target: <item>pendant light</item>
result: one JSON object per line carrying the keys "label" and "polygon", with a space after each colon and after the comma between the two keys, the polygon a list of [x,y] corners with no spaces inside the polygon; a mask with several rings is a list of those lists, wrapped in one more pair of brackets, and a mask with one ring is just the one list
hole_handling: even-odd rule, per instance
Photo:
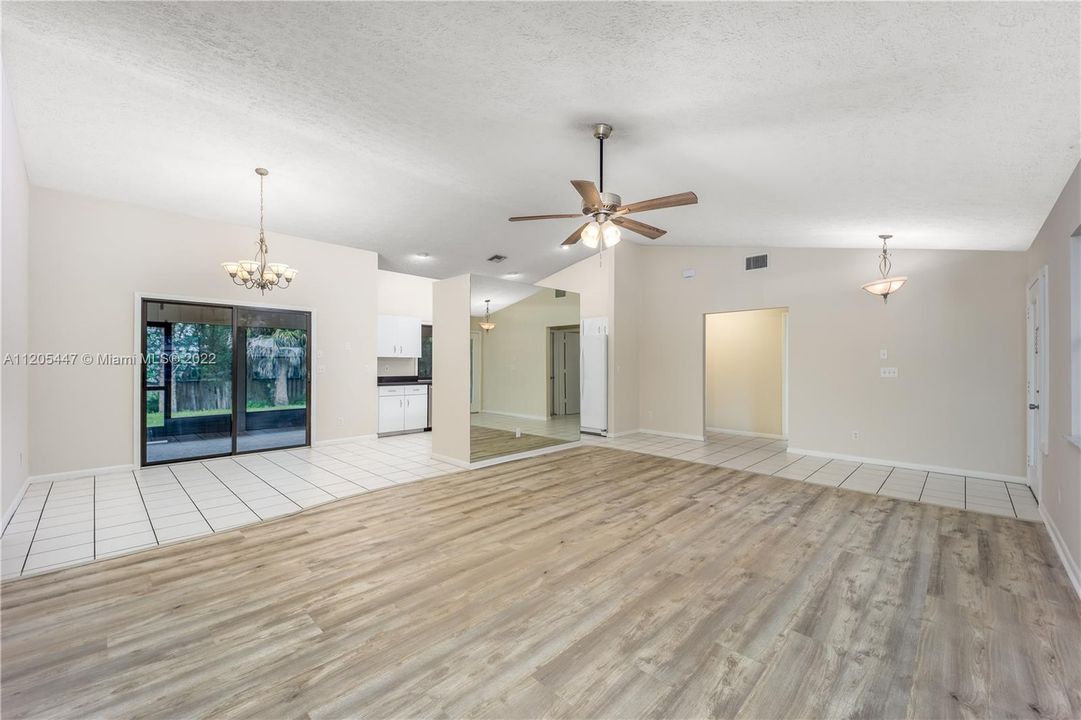
{"label": "pendant light", "polygon": [[894,236],[887,234],[877,236],[882,240],[882,250],[879,257],[879,268],[882,278],[863,284],[862,289],[873,295],[881,296],[885,304],[888,300],[889,295],[900,289],[907,281],[907,276],[890,276],[892,265],[886,241]]}
{"label": "pendant light", "polygon": [[496,324],[490,321],[490,313],[489,308],[490,300],[486,299],[486,309],[484,321],[479,323],[479,327],[487,333],[496,327]]}
{"label": "pendant light", "polygon": [[260,219],[258,249],[254,260],[235,262],[225,262],[221,264],[235,284],[250,289],[259,289],[262,294],[275,288],[288,288],[298,271],[283,263],[267,263],[268,248],[263,227],[263,180],[270,172],[264,168],[256,168],[255,173],[260,177]]}

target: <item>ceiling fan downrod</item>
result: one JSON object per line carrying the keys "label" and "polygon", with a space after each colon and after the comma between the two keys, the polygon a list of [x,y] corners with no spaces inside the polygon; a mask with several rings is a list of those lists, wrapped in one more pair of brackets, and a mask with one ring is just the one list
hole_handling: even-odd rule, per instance
{"label": "ceiling fan downrod", "polygon": [[598,189],[600,193],[604,193],[603,172],[604,168],[603,161],[603,146],[604,140],[608,138],[612,131],[612,127],[605,123],[598,123],[594,125],[594,136],[599,140],[599,176]]}

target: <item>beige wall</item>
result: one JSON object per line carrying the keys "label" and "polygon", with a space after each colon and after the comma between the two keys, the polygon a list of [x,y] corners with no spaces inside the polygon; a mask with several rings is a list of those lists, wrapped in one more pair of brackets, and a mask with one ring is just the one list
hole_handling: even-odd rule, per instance
{"label": "beige wall", "polygon": [[434,455],[468,465],[470,457],[469,380],[470,280],[468,274],[433,283],[433,314],[432,451]]}
{"label": "beige wall", "polygon": [[[772,249],[767,270],[744,271],[744,257],[761,251],[736,248],[642,248],[637,285],[640,344],[640,415],[641,427],[696,436],[703,430],[703,314],[715,312],[770,307],[789,307],[789,435],[792,448],[1017,476],[1024,475],[1024,291],[1027,273],[1023,253],[943,251],[896,251],[894,271],[909,275],[909,284],[886,303],[861,291],[859,286],[878,273],[875,250]],[[880,379],[879,366],[899,367],[898,379]],[[694,268],[698,275],[683,280],[681,270]],[[879,349],[888,350],[888,360],[879,360]]]}
{"label": "beige wall", "polygon": [[1081,164],[1073,172],[1061,195],[1025,256],[1028,275],[1033,276],[1045,265],[1048,269],[1048,327],[1045,333],[1049,364],[1049,391],[1045,396],[1049,401],[1049,431],[1047,441],[1048,454],[1043,458],[1042,507],[1053,524],[1051,530],[1065,550],[1075,584],[1081,583],[1081,449],[1066,439],[1071,433],[1071,324],[1075,313],[1081,312],[1081,304],[1071,300],[1070,283],[1070,237],[1081,225]]}
{"label": "beige wall", "polygon": [[710,314],[705,316],[705,420],[707,429],[719,429],[773,435],[782,435],[783,338],[785,309],[766,309],[752,311]]}
{"label": "beige wall", "polygon": [[423,323],[428,324],[432,322],[433,303],[432,298],[434,279],[384,270],[377,270],[377,305],[379,314],[419,317]]}
{"label": "beige wall", "polygon": [[[29,343],[28,313],[29,307],[29,184],[21,150],[13,109],[5,78],[0,80],[0,92],[2,140],[2,199],[0,205],[2,220],[2,251],[0,255],[0,320],[2,327],[0,338],[0,356],[27,352]],[[28,475],[30,466],[28,368],[20,364],[4,364],[0,378],[0,457],[0,507],[5,518],[14,508],[14,503]]]}
{"label": "beige wall", "polygon": [[[42,352],[132,353],[136,331],[135,296],[137,292],[240,303],[306,307],[315,310],[314,405],[313,442],[369,434],[376,429],[375,338],[377,255],[371,252],[268,232],[271,259],[290,263],[300,271],[292,287],[264,295],[232,285],[218,263],[253,256],[257,234],[252,228],[223,224],[116,202],[36,188],[31,191],[30,248],[31,349]],[[32,474],[39,474],[132,464],[134,455],[134,373],[131,367],[73,366],[35,368],[30,376]]]}
{"label": "beige wall", "polygon": [[[483,411],[545,420],[548,416],[548,387],[549,363],[548,328],[555,326],[578,326],[580,322],[580,306],[578,293],[568,292],[564,298],[555,298],[553,290],[544,290],[497,312],[491,313],[491,321],[497,324],[495,330],[481,335],[483,383],[481,397]],[[482,318],[471,318],[471,330],[479,330],[478,323]]]}
{"label": "beige wall", "polygon": [[613,311],[610,318],[609,358],[609,434],[617,436],[642,429],[665,430],[648,424],[643,424],[640,417],[640,345],[652,341],[641,332],[641,289],[639,282],[645,269],[640,262],[645,249],[632,241],[622,242],[614,248]]}

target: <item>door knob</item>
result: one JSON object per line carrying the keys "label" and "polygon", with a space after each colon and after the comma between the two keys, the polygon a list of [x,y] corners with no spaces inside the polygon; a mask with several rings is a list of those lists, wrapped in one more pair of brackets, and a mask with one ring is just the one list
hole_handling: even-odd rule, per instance
{"label": "door knob", "polygon": [[1037,404],[1032,404],[1031,402],[1028,406],[1029,411],[1030,410],[1038,410],[1040,406]]}

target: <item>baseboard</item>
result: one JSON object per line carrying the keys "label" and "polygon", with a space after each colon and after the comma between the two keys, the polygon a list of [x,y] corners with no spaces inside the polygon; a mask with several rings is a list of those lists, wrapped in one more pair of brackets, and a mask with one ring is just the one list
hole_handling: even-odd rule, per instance
{"label": "baseboard", "polygon": [[840,460],[889,466],[913,470],[974,477],[1028,485],[1027,477],[976,470],[905,462],[890,459],[874,458],[790,447],[786,451],[791,454],[806,455],[816,457],[823,457]]}
{"label": "baseboard", "polygon": [[579,441],[575,441],[546,447],[514,454],[468,463],[468,469],[478,469],[492,466],[508,462],[540,456],[555,452],[579,447],[583,444]]}
{"label": "baseboard", "polygon": [[722,433],[739,436],[756,437],[772,439],[785,439],[785,435],[776,434],[755,432],[713,427],[706,427],[706,432],[711,432]]}
{"label": "baseboard", "polygon": [[1055,548],[1071,582],[1076,594],[1081,598],[1081,568],[1071,556],[1065,543],[1057,527],[1041,503],[1039,510]]}
{"label": "baseboard", "polygon": [[550,418],[543,415],[532,415],[499,411],[486,409],[482,409],[481,413],[521,419],[534,421],[547,422]]}
{"label": "baseboard", "polygon": [[464,469],[468,469],[471,467],[469,462],[464,461],[447,456],[437,454],[433,452],[429,456],[434,460],[455,466]]}
{"label": "baseboard", "polygon": [[14,514],[30,485],[30,477],[24,478],[24,480],[14,499],[9,507],[5,509],[0,526],[0,530],[4,530]]}
{"label": "baseboard", "polygon": [[695,434],[677,433],[643,428],[637,432],[673,438],[700,441],[705,441],[705,436],[701,434]]}
{"label": "baseboard", "polygon": [[633,430],[616,431],[608,430],[606,436],[613,439],[630,435],[631,435],[643,432],[639,429],[631,429]]}
{"label": "baseboard", "polygon": [[60,472],[32,476],[28,478],[28,483],[49,482],[80,478],[96,475],[101,475],[113,473],[130,472],[136,469],[136,466],[132,464],[119,465]]}
{"label": "baseboard", "polygon": [[377,434],[373,433],[371,434],[324,440],[315,441],[311,443],[312,447],[335,445],[358,441],[366,441],[378,438]]}

